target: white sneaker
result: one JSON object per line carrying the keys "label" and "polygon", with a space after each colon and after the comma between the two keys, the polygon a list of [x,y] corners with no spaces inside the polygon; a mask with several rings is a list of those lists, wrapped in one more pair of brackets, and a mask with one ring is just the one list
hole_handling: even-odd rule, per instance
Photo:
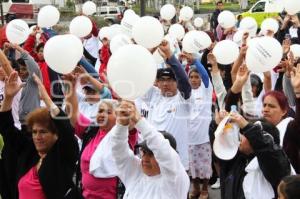
{"label": "white sneaker", "polygon": [[212,189],[219,189],[220,187],[220,178],[217,178],[217,181],[212,185],[211,186]]}

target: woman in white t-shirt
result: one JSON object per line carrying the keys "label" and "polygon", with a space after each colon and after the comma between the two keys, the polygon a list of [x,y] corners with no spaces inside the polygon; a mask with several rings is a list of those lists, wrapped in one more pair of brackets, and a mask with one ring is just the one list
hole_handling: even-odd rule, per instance
{"label": "woman in white t-shirt", "polygon": [[[209,140],[209,126],[212,119],[211,115],[212,113],[211,109],[212,105],[212,94],[213,90],[212,85],[210,82],[207,88],[205,87],[204,83],[201,83],[201,77],[196,69],[192,69],[189,74],[189,78],[192,89],[192,102],[193,104],[190,118],[189,127],[189,173],[192,178],[192,182],[193,188],[190,197],[198,197],[201,192],[200,199],[204,199],[208,198],[208,182],[212,174],[211,162],[212,160],[211,153],[211,148]],[[203,181],[203,185],[200,193],[200,179],[204,180]]]}

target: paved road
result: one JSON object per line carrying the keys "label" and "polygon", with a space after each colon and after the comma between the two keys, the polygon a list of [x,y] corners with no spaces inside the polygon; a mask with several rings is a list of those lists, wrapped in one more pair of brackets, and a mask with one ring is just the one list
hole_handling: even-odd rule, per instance
{"label": "paved road", "polygon": [[209,199],[221,199],[220,190],[221,189],[213,189],[209,188]]}
{"label": "paved road", "polygon": [[209,199],[221,199],[220,193],[220,189],[209,189]]}

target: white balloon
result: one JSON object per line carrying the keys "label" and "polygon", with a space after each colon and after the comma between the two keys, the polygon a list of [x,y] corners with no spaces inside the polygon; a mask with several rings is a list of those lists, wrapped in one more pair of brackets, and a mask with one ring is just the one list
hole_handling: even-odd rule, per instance
{"label": "white balloon", "polygon": [[10,21],[7,26],[6,29],[6,35],[9,42],[15,44],[21,44],[26,41],[30,33],[29,32],[29,28],[28,24],[24,21],[20,19],[15,19],[11,21]]}
{"label": "white balloon", "polygon": [[208,34],[202,31],[197,31],[193,30],[193,31],[188,32],[183,39],[182,43],[183,51],[187,52],[188,53],[196,53],[207,48],[211,45],[212,42]]}
{"label": "white balloon", "polygon": [[51,38],[46,42],[44,49],[44,57],[46,62],[50,68],[58,73],[65,74],[72,72],[83,55],[83,46],[81,40],[77,37],[73,35],[69,34],[65,34],[67,35],[58,35]]}
{"label": "white balloon", "polygon": [[290,50],[293,54],[295,58],[300,58],[300,45],[298,44],[294,44],[290,46]]}
{"label": "white balloon", "polygon": [[110,84],[112,88],[121,98],[129,100],[133,100],[139,97],[144,95],[153,85],[156,77],[156,73],[157,69],[155,61],[152,55],[148,50],[141,46],[132,44],[128,44],[130,45],[123,46],[110,57],[107,68],[107,76]]}
{"label": "white balloon", "polygon": [[170,20],[175,16],[176,12],[176,11],[175,7],[171,4],[167,4],[165,5],[161,8],[160,13],[161,18],[166,20]]}
{"label": "white balloon", "polygon": [[280,63],[283,53],[282,47],[280,43],[275,39],[271,37],[265,37],[267,36],[263,37],[257,38],[251,40],[248,45],[248,49],[246,55],[246,64],[249,69],[254,72],[264,72],[269,71],[275,67]]}
{"label": "white balloon", "polygon": [[264,20],[261,25],[261,30],[265,35],[269,29],[270,30],[273,32],[274,32],[274,34],[278,31],[279,27],[279,25],[278,21],[272,18],[268,18]]}
{"label": "white balloon", "polygon": [[140,18],[138,15],[134,14],[126,14],[128,15],[124,15],[123,19],[121,20],[122,32],[131,38],[132,38],[132,29],[133,27],[137,22]]}
{"label": "white balloon", "polygon": [[[234,35],[233,37],[233,41],[239,46],[243,45],[242,44],[242,39],[245,32],[249,32],[246,30],[239,29]],[[248,42],[249,38],[249,36],[247,40]]]}
{"label": "white balloon", "polygon": [[183,21],[187,21],[191,20],[194,14],[194,13],[193,9],[187,6],[186,6],[182,8],[181,7],[180,14],[181,18]]}
{"label": "white balloon", "polygon": [[82,7],[82,10],[83,14],[88,15],[93,15],[96,11],[96,5],[95,3],[91,1],[88,1],[84,3]]}
{"label": "white balloon", "polygon": [[235,26],[236,22],[236,20],[235,16],[232,12],[225,10],[226,11],[222,11],[219,15],[218,18],[218,22],[222,28],[226,28],[224,29],[230,28]]}
{"label": "white balloon", "polygon": [[283,0],[283,5],[285,9],[285,10],[289,15],[293,15],[297,14],[300,10],[300,1],[298,0]]}
{"label": "white balloon", "polygon": [[38,24],[38,26],[42,28],[48,28],[53,26],[57,24],[59,20],[60,16],[60,14],[57,8],[51,5],[47,5],[47,6],[42,7],[38,14],[38,20],[37,18]]}
{"label": "white balloon", "polygon": [[176,39],[180,41],[181,40],[182,40],[185,34],[185,31],[182,25],[178,24],[175,24],[171,25],[168,31],[168,32],[170,36],[171,37]]}
{"label": "white balloon", "polygon": [[198,17],[194,19],[194,26],[198,28],[202,27],[204,23],[203,19],[200,17]]}
{"label": "white balloon", "polygon": [[170,48],[171,52],[174,53],[175,52],[176,38],[169,37],[171,36],[168,34],[164,36],[164,40],[168,41]]}
{"label": "white balloon", "polygon": [[129,15],[136,15],[135,11],[131,9],[127,9],[124,13],[124,17],[127,17]]}
{"label": "white balloon", "polygon": [[243,30],[247,30],[249,33],[250,37],[255,37],[257,32],[258,27],[257,23],[254,18],[250,17],[246,17],[241,20],[239,28]]}
{"label": "white balloon", "polygon": [[106,26],[107,27],[102,27],[99,32],[98,36],[100,40],[103,40],[105,38],[109,40],[111,40],[112,36],[111,28]]}
{"label": "white balloon", "polygon": [[164,63],[165,61],[163,57],[159,54],[158,50],[157,50],[153,53],[153,57],[157,65],[160,65]]}
{"label": "white balloon", "polygon": [[156,18],[149,16],[144,16],[146,17],[141,17],[133,27],[132,30],[132,35],[136,43],[145,47],[146,48],[152,48],[156,47],[162,42],[164,35],[164,31],[161,23]]}
{"label": "white balloon", "polygon": [[36,25],[32,25],[29,29],[29,34],[33,33],[33,32],[36,27]]}
{"label": "white balloon", "polygon": [[130,44],[132,44],[132,42],[129,37],[123,34],[120,34],[112,38],[112,40],[110,42],[110,50],[113,55],[117,50],[123,46]]}
{"label": "white balloon", "polygon": [[122,34],[123,34],[122,31],[122,26],[119,24],[114,24],[109,27],[111,30],[111,39],[112,39],[116,36]]}
{"label": "white balloon", "polygon": [[239,55],[239,49],[238,45],[234,42],[230,40],[225,40],[218,42],[214,48],[212,53],[214,54],[218,63],[226,65],[233,63],[238,57]]}
{"label": "white balloon", "polygon": [[77,36],[78,37],[84,37],[90,34],[92,30],[92,23],[90,19],[88,17],[84,16],[76,16],[71,22],[69,27],[70,33]]}

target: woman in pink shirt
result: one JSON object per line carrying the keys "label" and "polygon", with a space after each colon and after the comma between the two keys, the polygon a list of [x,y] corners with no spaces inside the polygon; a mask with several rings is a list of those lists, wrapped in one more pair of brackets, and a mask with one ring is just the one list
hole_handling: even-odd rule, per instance
{"label": "woman in pink shirt", "polygon": [[14,97],[22,87],[19,81],[17,72],[13,72],[9,78],[5,85],[5,97],[0,112],[0,132],[3,137],[5,144],[2,154],[3,160],[2,170],[0,172],[5,175],[0,177],[1,184],[5,184],[8,186],[4,192],[3,198],[20,199],[54,199],[67,198],[78,199],[75,195],[75,186],[72,180],[73,175],[75,171],[78,154],[78,146],[70,121],[64,112],[57,107],[52,101],[42,83],[36,75],[34,77],[47,108],[38,108],[28,114],[26,121],[27,127],[30,133],[30,137],[25,132],[21,132],[14,126],[14,122],[11,111],[12,107],[12,101]]}
{"label": "woman in pink shirt", "polygon": [[[116,199],[118,192],[117,193],[118,177],[96,177],[90,173],[90,162],[92,157],[98,146],[109,132],[115,125],[116,121],[115,109],[118,103],[116,100],[100,100],[99,106],[98,113],[96,117],[96,124],[94,124],[88,119],[78,112],[78,104],[76,92],[75,88],[76,80],[73,75],[69,75],[65,78],[72,82],[72,85],[69,94],[66,99],[67,103],[72,108],[68,108],[71,122],[75,129],[76,135],[83,140],[82,152],[80,160],[81,182],[82,190],[84,198],[89,199]],[[129,144],[132,149],[136,143],[137,139],[137,132],[135,129],[131,129],[129,136]]]}

